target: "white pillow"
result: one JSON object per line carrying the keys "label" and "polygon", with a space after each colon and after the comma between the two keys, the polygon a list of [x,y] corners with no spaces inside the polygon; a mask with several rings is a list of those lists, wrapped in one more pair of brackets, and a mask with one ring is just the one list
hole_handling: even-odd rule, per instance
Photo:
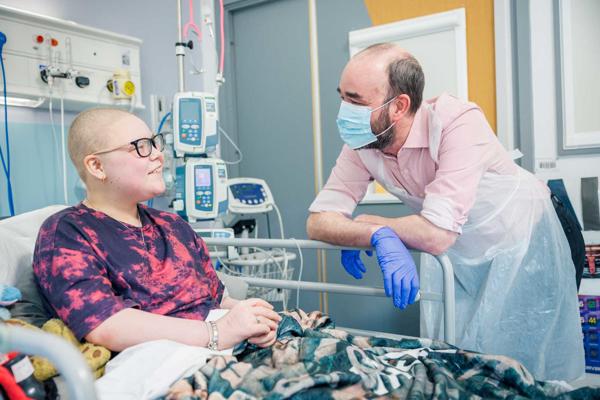
{"label": "white pillow", "polygon": [[32,263],[33,250],[33,246],[29,238],[14,235],[14,233],[0,226],[0,284],[4,284],[14,286],[21,272],[27,269],[23,268]]}
{"label": "white pillow", "polygon": [[31,266],[33,253],[38,233],[43,222],[51,215],[65,208],[67,206],[59,205],[55,205],[25,213],[0,221],[0,284],[14,285],[24,267]]}

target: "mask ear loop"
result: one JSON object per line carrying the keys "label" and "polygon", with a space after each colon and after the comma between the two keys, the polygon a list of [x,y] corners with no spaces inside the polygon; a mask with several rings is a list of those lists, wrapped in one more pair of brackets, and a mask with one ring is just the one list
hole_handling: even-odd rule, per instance
{"label": "mask ear loop", "polygon": [[371,109],[371,112],[377,111],[379,109],[389,104],[399,96],[394,96],[386,102],[379,106],[373,109]]}
{"label": "mask ear loop", "polygon": [[[395,121],[387,128],[381,132],[376,134],[372,134],[376,137],[378,137],[389,131],[390,129],[394,127],[397,122],[398,121]],[[399,96],[395,96],[389,100],[385,103],[378,107],[372,110],[371,109],[371,113],[389,104]]]}

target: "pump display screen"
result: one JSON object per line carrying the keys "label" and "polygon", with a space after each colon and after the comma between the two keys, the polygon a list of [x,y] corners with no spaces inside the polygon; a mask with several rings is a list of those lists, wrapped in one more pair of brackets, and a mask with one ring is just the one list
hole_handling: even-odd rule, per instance
{"label": "pump display screen", "polygon": [[210,169],[208,168],[196,168],[195,171],[195,186],[199,187],[210,187],[211,185],[211,176]]}
{"label": "pump display screen", "polygon": [[181,99],[180,102],[180,118],[184,123],[197,122],[200,120],[201,114],[201,106],[200,99]]}

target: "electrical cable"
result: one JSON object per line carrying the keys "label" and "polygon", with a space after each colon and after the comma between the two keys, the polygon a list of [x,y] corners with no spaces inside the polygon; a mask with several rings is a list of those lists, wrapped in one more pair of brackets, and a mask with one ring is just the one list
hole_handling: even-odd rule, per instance
{"label": "electrical cable", "polygon": [[[275,210],[277,215],[280,228],[281,239],[285,239],[284,228],[280,211],[275,202],[273,202],[273,207]],[[284,256],[284,275],[287,280],[288,259],[287,256]],[[284,249],[284,253],[285,255],[285,251]]]}
{"label": "electrical cable", "polygon": [[5,142],[6,140],[6,161],[3,155],[2,149],[0,146],[0,158],[2,162],[3,169],[7,179],[7,191],[9,211],[11,216],[15,215],[14,207],[13,188],[12,190],[11,173],[10,146],[8,122],[8,113],[6,79],[5,67],[2,55],[3,46],[6,41],[6,36],[0,31],[0,60],[2,72],[3,86],[4,108]]}
{"label": "electrical cable", "polygon": [[161,133],[163,126],[166,121],[172,114],[171,112],[167,112],[163,117],[160,122],[158,128],[157,133]]}
{"label": "electrical cable", "polygon": [[291,238],[294,242],[298,250],[300,259],[300,264],[298,278],[298,286],[296,292],[296,307],[299,311],[300,307],[299,293],[300,289],[300,283],[302,279],[303,271],[303,254],[301,250],[300,246],[296,238]]}
{"label": "electrical cable", "polygon": [[131,113],[133,113],[135,106],[135,98],[136,100],[135,92],[131,95],[130,100],[130,104],[128,112]]}
{"label": "electrical cable", "polygon": [[219,74],[222,79],[224,71],[224,62],[225,44],[224,21],[224,4],[223,0],[220,0],[219,5],[220,3],[220,42],[221,40],[220,47],[220,53],[219,70]]}
{"label": "electrical cable", "polygon": [[[285,249],[272,249],[271,251],[272,253],[268,252],[263,249],[256,247],[250,247],[250,248],[263,254],[267,257],[263,266],[265,265],[267,261],[271,260],[277,267],[281,275],[282,279],[287,279],[287,269],[288,259]],[[280,289],[282,290],[282,306],[284,311],[287,311],[287,301],[284,289]],[[279,251],[283,259],[284,263],[284,267],[282,268],[281,264],[274,258]]]}
{"label": "electrical cable", "polygon": [[[263,266],[268,262],[275,264],[278,270],[281,275],[282,279],[287,279],[287,268],[284,267],[274,258],[279,255],[284,258],[284,263],[288,263],[288,255],[284,249],[272,249],[271,253],[257,247],[249,247],[249,248],[262,254],[266,257],[262,266]],[[244,276],[244,272],[240,270],[235,270],[230,267],[230,263],[239,267],[245,267],[242,265],[236,264],[234,259],[226,263],[217,255],[217,259],[222,266],[224,270],[228,271],[235,275]],[[282,300],[284,311],[287,311],[287,300],[284,293]],[[252,276],[256,276],[260,277],[262,273],[262,278],[270,278],[263,272],[258,275],[252,274]],[[247,273],[245,275],[251,275]]]}
{"label": "electrical cable", "polygon": [[48,99],[49,99],[48,105],[49,111],[49,117],[51,124],[52,135],[54,144],[55,161],[57,170],[60,166],[60,155],[59,142],[55,128],[54,124],[53,115],[53,101],[52,84],[49,80],[49,95]]}
{"label": "electrical cable", "polygon": [[273,207],[275,210],[277,215],[280,228],[281,239],[285,239],[285,237],[282,219],[280,211],[274,201],[273,203]]}
{"label": "electrical cable", "polygon": [[[164,125],[167,120],[172,114],[171,112],[167,112],[162,118],[160,122],[157,130],[157,134],[161,133],[162,129]],[[154,198],[150,199],[149,199],[147,204],[149,207],[153,207]]]}
{"label": "electrical cable", "polygon": [[223,160],[224,163],[228,165],[235,165],[240,163],[243,159],[243,154],[241,150],[239,148],[229,136],[226,131],[222,129],[220,125],[219,126],[219,132],[221,132],[228,140],[232,145],[236,151],[239,155],[239,159],[235,161],[227,161]]}
{"label": "electrical cable", "polygon": [[268,238],[272,239],[271,232],[271,228],[269,215],[270,214],[266,213],[265,214],[267,221],[267,228]]}
{"label": "electrical cable", "polygon": [[65,205],[69,205],[68,196],[68,179],[67,174],[66,151],[66,144],[64,116],[64,95],[65,94],[61,93],[60,101],[61,113],[61,140],[62,160],[63,182],[63,190]]}

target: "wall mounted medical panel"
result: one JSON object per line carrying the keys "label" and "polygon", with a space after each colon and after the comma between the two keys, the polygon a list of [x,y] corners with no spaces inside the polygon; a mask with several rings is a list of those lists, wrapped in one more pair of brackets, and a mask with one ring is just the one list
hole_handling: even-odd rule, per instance
{"label": "wall mounted medical panel", "polygon": [[[55,67],[57,71],[71,74],[70,78],[55,78],[51,95],[56,98],[63,96],[67,110],[78,111],[95,105],[108,106],[123,106],[130,107],[133,100],[134,109],[143,109],[140,66],[140,52],[142,41],[136,38],[86,26],[73,22],[0,5],[0,30],[6,35],[7,39],[2,55],[6,68],[7,96],[21,98],[47,100],[50,95],[49,85],[42,79],[41,71],[49,66]],[[107,87],[107,81],[117,78],[122,82],[131,81],[135,89],[133,94],[119,99]],[[128,90],[133,87],[128,83]]]}

